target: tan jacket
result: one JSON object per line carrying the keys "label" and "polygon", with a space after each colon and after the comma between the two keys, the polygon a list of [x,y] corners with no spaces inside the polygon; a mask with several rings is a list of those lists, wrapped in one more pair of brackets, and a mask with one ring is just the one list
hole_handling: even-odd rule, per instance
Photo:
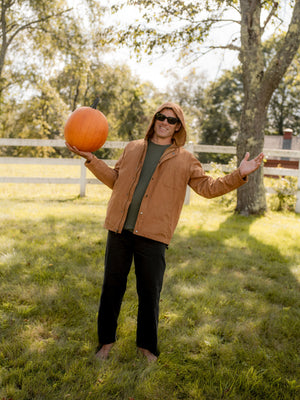
{"label": "tan jacket", "polygon": [[[156,111],[161,111],[167,104],[181,120],[182,126],[179,132],[174,135],[173,143],[163,154],[153,175],[143,198],[134,230],[135,234],[169,244],[178,222],[185,197],[187,184],[197,193],[207,198],[217,197],[237,188],[247,181],[241,177],[239,169],[223,177],[216,179],[206,175],[200,163],[193,154],[183,148],[186,136],[186,132],[183,114],[179,106],[172,103],[166,103]],[[149,126],[145,139],[136,140],[129,143],[114,168],[108,167],[106,163],[95,157],[85,164],[96,177],[113,190],[108,206],[104,228],[118,233],[122,231],[135,188],[137,184],[146,154],[149,139],[153,133],[154,117]]]}

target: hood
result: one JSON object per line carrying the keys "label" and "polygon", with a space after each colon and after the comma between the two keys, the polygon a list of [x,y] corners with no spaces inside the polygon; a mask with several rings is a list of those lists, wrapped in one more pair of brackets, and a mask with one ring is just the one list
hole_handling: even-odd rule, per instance
{"label": "hood", "polygon": [[154,130],[155,119],[155,115],[157,112],[161,112],[161,111],[166,108],[174,110],[173,111],[179,119],[181,123],[181,126],[178,132],[175,133],[173,137],[173,143],[174,141],[177,146],[184,146],[186,139],[187,134],[186,133],[186,127],[184,119],[184,116],[182,108],[178,105],[174,103],[170,102],[166,102],[157,108],[148,127],[146,134],[145,139],[149,139],[153,136]]}

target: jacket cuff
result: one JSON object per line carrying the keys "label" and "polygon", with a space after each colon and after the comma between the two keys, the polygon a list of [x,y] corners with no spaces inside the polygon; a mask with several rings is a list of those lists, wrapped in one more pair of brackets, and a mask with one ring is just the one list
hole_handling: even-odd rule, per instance
{"label": "jacket cuff", "polygon": [[86,166],[91,165],[96,158],[97,160],[97,158],[94,154],[91,159],[92,160],[86,160],[85,165]]}
{"label": "jacket cuff", "polygon": [[247,175],[243,177],[242,176],[239,167],[238,169],[239,175],[241,179],[244,183],[248,182],[248,175]]}

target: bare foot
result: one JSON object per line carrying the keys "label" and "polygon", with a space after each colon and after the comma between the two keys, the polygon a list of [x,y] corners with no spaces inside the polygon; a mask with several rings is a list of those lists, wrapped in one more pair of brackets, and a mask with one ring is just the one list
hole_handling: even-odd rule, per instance
{"label": "bare foot", "polygon": [[143,348],[138,347],[138,350],[146,357],[149,362],[153,362],[157,361],[157,356],[156,356],[148,350]]}
{"label": "bare foot", "polygon": [[108,357],[111,349],[114,343],[109,343],[111,344],[104,344],[101,348],[96,354],[96,357],[101,360],[106,360]]}

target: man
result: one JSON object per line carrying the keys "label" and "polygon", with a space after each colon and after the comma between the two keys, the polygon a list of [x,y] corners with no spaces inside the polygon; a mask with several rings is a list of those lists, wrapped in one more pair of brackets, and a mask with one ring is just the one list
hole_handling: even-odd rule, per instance
{"label": "man", "polygon": [[189,152],[183,148],[186,140],[186,128],[182,109],[176,104],[169,102],[159,107],[153,117],[147,130],[145,139],[136,140],[129,143],[114,168],[110,168],[90,152],[82,152],[66,143],[69,149],[87,160],[86,167],[100,180],[113,190],[109,203],[104,227],[108,229],[108,234],[105,259],[105,271],[98,316],[99,358],[106,359],[116,339],[117,321],[132,261],[134,259],[139,304],[137,322],[137,347],[150,362],[158,358],[157,333],[160,295],[165,267],[165,250],[169,243],[177,224],[184,201],[187,184],[199,195],[210,198],[222,195],[243,185],[247,180],[247,176],[260,167],[263,157],[262,153],[250,162],[248,152],[237,170],[223,177],[215,179],[205,174],[199,161]]}

